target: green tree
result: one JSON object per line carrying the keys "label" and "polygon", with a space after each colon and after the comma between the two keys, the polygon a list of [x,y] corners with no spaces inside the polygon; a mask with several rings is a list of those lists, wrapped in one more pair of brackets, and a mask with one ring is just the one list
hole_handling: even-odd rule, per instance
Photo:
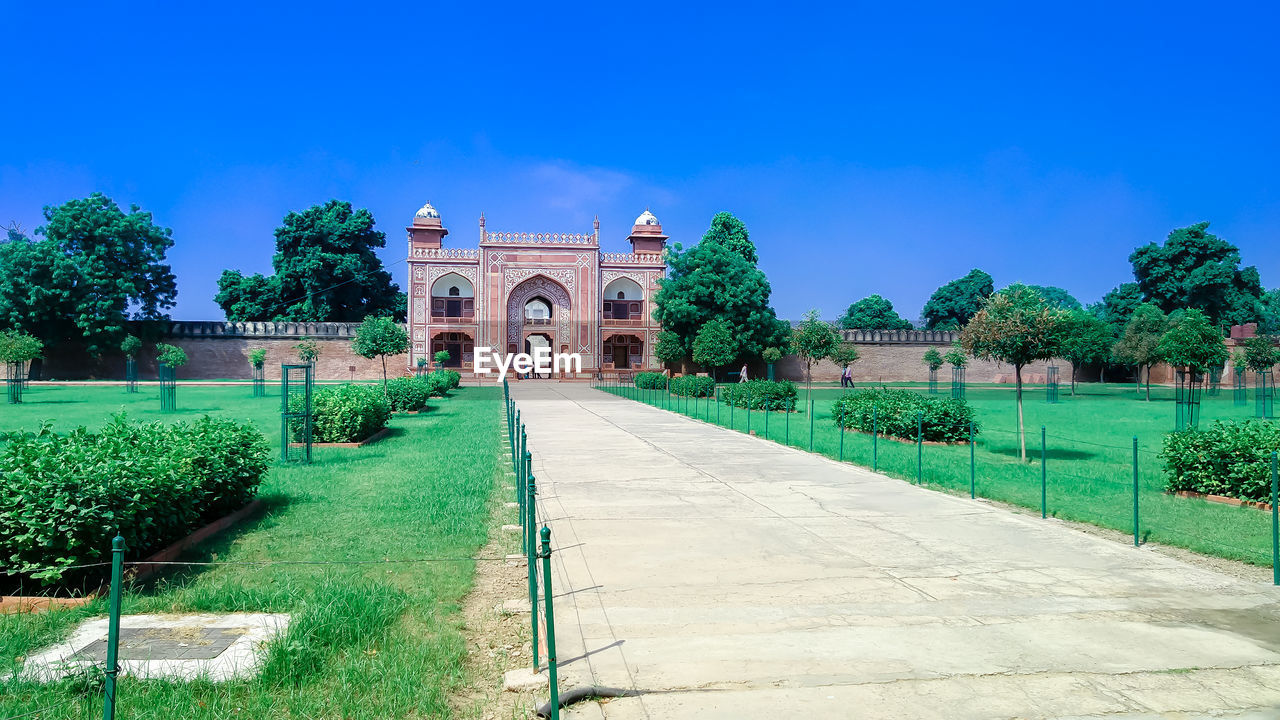
{"label": "green tree", "polygon": [[968,362],[968,357],[964,352],[962,346],[961,348],[958,343],[943,355],[943,360],[954,367],[961,368],[966,367]]}
{"label": "green tree", "polygon": [[1280,334],[1280,287],[1264,293],[1260,299],[1259,331],[1268,334]]}
{"label": "green tree", "polygon": [[1137,383],[1141,383],[1142,372],[1146,370],[1147,380],[1147,400],[1150,401],[1150,367],[1163,360],[1158,343],[1164,334],[1168,324],[1167,316],[1156,305],[1144,302],[1135,309],[1120,338],[1113,348],[1112,354],[1122,362],[1133,365],[1137,368]]}
{"label": "green tree", "polygon": [[1230,355],[1220,329],[1213,324],[1201,310],[1194,308],[1184,311],[1176,321],[1171,323],[1159,341],[1158,348],[1165,361],[1176,368],[1195,374],[1207,373],[1211,368],[1221,368]]}
{"label": "green tree", "polygon": [[912,325],[895,311],[891,302],[877,294],[873,294],[850,305],[843,316],[838,321],[841,328],[857,330],[888,330],[911,329]]}
{"label": "green tree", "polygon": [[713,221],[712,227],[697,245],[685,251],[679,243],[667,251],[668,277],[659,280],[660,287],[654,298],[654,320],[675,336],[664,336],[667,342],[678,341],[679,354],[673,349],[657,357],[671,363],[689,357],[697,331],[710,320],[719,319],[727,323],[740,346],[740,354],[750,357],[758,356],[766,347],[782,344],[788,333],[788,325],[778,320],[769,303],[771,289],[766,276],[754,264],[755,250],[745,238],[745,228],[737,231],[741,223],[726,213],[720,213]]}
{"label": "green tree", "polygon": [[27,363],[41,356],[45,345],[36,337],[20,330],[9,330],[0,333],[0,363]]}
{"label": "green tree", "polygon": [[1130,282],[1121,284],[1107,293],[1100,302],[1090,305],[1089,311],[1108,325],[1113,336],[1118,337],[1122,334],[1125,327],[1137,306],[1143,303],[1143,292],[1136,282]]}
{"label": "green tree", "polygon": [[1071,394],[1076,395],[1077,371],[1079,366],[1096,362],[1103,362],[1108,359],[1116,339],[1107,323],[1092,313],[1077,309],[1069,313],[1060,356],[1070,361],[1072,366],[1071,383]]}
{"label": "green tree", "polygon": [[926,328],[932,330],[949,330],[958,329],[966,323],[982,308],[985,301],[994,291],[993,279],[990,275],[978,269],[973,269],[966,276],[950,282],[937,289],[926,304],[923,311]]}
{"label": "green tree", "polygon": [[923,355],[922,362],[928,367],[930,371],[935,372],[943,365],[945,361],[943,357],[935,347],[929,347]]}
{"label": "green tree", "polygon": [[738,344],[728,324],[721,319],[713,319],[702,326],[697,333],[693,345],[693,358],[695,362],[714,371],[732,363],[738,355]]}
{"label": "green tree", "polygon": [[442,366],[451,360],[451,354],[446,350],[441,350],[434,353],[433,358],[438,365]]}
{"label": "green tree", "polygon": [[1242,343],[1244,365],[1250,370],[1257,372],[1268,370],[1280,362],[1280,349],[1277,348],[1275,338],[1267,336],[1257,336],[1246,340]]}
{"label": "green tree", "polygon": [[656,335],[654,353],[658,360],[666,364],[682,363],[686,355],[684,343],[678,334],[670,330],[662,330]]}
{"label": "green tree", "polygon": [[773,365],[780,361],[783,355],[781,350],[777,347],[768,347],[762,353],[762,359],[768,364]]}
{"label": "green tree", "polygon": [[319,346],[315,340],[309,338],[305,338],[293,347],[296,351],[299,359],[302,363],[314,365],[319,356],[320,352]]}
{"label": "green tree", "polygon": [[246,275],[234,270],[225,270],[218,282],[219,291],[215,298],[231,322],[258,321],[354,322],[370,315],[391,315],[404,320],[405,299],[374,251],[385,246],[385,234],[375,229],[373,215],[366,209],[353,210],[350,203],[332,199],[323,205],[313,206],[301,212],[290,212],[275,233],[274,275]]}
{"label": "green tree", "polygon": [[248,354],[248,358],[252,367],[257,368],[262,368],[265,364],[267,352],[265,348],[257,348],[252,350]]}
{"label": "green tree", "polygon": [[839,349],[841,339],[830,324],[820,319],[818,310],[814,309],[806,313],[803,320],[792,331],[790,342],[790,350],[804,362],[806,370],[807,392],[807,402],[811,399],[812,385],[812,366],[823,359],[832,357]]}
{"label": "green tree", "polygon": [[1067,291],[1061,288],[1054,286],[1028,285],[1031,288],[1037,291],[1051,307],[1056,307],[1059,309],[1071,311],[1083,309],[1081,303]]}
{"label": "green tree", "polygon": [[388,316],[370,316],[365,318],[357,330],[352,343],[352,350],[359,356],[369,359],[380,358],[384,377],[384,396],[387,390],[387,376],[386,359],[388,355],[397,355],[407,352],[410,347],[410,340],[406,330]]}
{"label": "green tree", "polygon": [[160,320],[168,317],[164,310],[173,306],[177,286],[170,266],[164,262],[167,250],[173,245],[170,229],[155,225],[152,215],[133,205],[127,214],[104,194],[97,193],[43,210],[46,224],[35,231],[42,239],[31,241],[16,228],[9,231],[10,242],[0,244],[0,323],[32,333],[49,345],[71,342],[83,343],[90,356],[98,356],[119,346],[129,320]]}
{"label": "green tree", "polygon": [[158,364],[176,368],[183,366],[188,363],[188,354],[181,348],[174,345],[159,342],[156,346],[156,359]]}
{"label": "green tree", "polygon": [[1026,461],[1026,449],[1022,394],[1022,368],[1029,363],[1054,357],[1061,352],[1063,337],[1068,322],[1066,312],[1050,306],[1038,292],[1024,285],[1014,284],[989,298],[963,329],[959,338],[965,351],[975,357],[1007,363],[1014,366],[1020,450],[1020,457]]}
{"label": "green tree", "polygon": [[846,366],[851,365],[860,359],[860,354],[855,344],[851,342],[842,341],[837,344],[836,348],[832,353],[830,358],[834,364],[843,369]]}
{"label": "green tree", "polygon": [[142,348],[142,341],[136,336],[129,334],[124,337],[120,344],[120,350],[123,355],[128,358],[134,358],[139,350]]}
{"label": "green tree", "polygon": [[1202,309],[1213,323],[1234,324],[1255,321],[1261,313],[1259,298],[1263,295],[1258,268],[1251,266],[1240,268],[1241,258],[1238,248],[1208,232],[1209,222],[1203,222],[1171,231],[1163,245],[1152,243],[1138,248],[1129,256],[1135,278],[1146,300],[1155,304],[1166,313],[1185,308]]}

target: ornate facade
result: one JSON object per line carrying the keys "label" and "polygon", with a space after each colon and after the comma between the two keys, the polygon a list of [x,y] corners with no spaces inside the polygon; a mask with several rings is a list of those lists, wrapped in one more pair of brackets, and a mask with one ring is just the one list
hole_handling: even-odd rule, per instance
{"label": "ornate facade", "polygon": [[468,374],[474,370],[474,348],[487,346],[500,353],[532,352],[539,347],[549,347],[553,353],[578,353],[582,359],[581,380],[601,371],[660,369],[653,352],[658,326],[652,319],[651,299],[666,268],[662,253],[667,239],[657,218],[647,210],[637,218],[629,238],[631,253],[600,252],[598,218],[591,233],[553,233],[497,232],[488,230],[483,215],[479,224],[479,242],[476,248],[447,248],[443,240],[448,233],[437,210],[428,203],[418,210],[408,230],[410,284],[409,323],[411,341],[410,368],[422,357],[430,363],[438,350],[450,352],[446,364]]}

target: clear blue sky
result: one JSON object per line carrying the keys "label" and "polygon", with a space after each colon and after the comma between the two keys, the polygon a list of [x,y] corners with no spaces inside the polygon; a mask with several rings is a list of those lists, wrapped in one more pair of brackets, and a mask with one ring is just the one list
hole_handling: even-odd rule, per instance
{"label": "clear blue sky", "polygon": [[[499,5],[494,3],[236,4],[5,3],[0,130],[0,223],[40,224],[40,208],[100,189],[123,205],[138,203],[174,230],[179,319],[222,319],[212,297],[222,268],[269,272],[274,230],[286,212],[337,197],[369,208],[388,237],[387,263],[404,258],[404,227],[425,199],[440,208],[454,245],[474,245],[481,210],[494,230],[584,231],[598,212],[605,249],[623,250],[630,222],[648,205],[675,241],[695,242],[717,210],[730,210],[747,222],[784,318],[815,308],[834,318],[854,299],[880,292],[913,321],[935,287],[980,266],[1001,285],[1016,281],[1063,286],[1087,303],[1129,278],[1128,253],[1177,227],[1205,219],[1260,269],[1267,288],[1280,286],[1280,92],[1276,4],[1064,3],[943,3],[898,10],[895,3],[784,4],[620,3]],[[392,271],[405,284],[403,262]]]}

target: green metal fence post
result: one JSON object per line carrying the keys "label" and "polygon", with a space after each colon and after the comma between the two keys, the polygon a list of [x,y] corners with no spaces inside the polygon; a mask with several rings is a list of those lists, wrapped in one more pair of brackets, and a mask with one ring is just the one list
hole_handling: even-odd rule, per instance
{"label": "green metal fence post", "polygon": [[840,430],[839,451],[838,458],[839,462],[843,462],[843,457],[845,434],[845,428],[841,422]]}
{"label": "green metal fence post", "polygon": [[1280,585],[1280,476],[1277,471],[1277,452],[1271,453],[1271,494],[1273,569],[1273,585]]}
{"label": "green metal fence post", "polygon": [[970,420],[969,427],[969,437],[968,435],[970,454],[970,497],[974,500],[976,493],[976,465],[974,437],[974,423]]}
{"label": "green metal fence post", "polygon": [[551,557],[550,538],[551,532],[549,527],[544,526],[541,530],[541,555],[543,566],[546,624],[547,656],[548,661],[551,720],[559,720],[559,703],[557,655],[554,628],[553,596],[551,574]]}
{"label": "green metal fence post", "polygon": [[791,414],[794,410],[787,410],[784,417],[785,418],[784,431],[784,444],[789,445],[789,419]]}
{"label": "green metal fence post", "polygon": [[917,484],[922,484],[922,413],[918,412],[917,415]]}
{"label": "green metal fence post", "polygon": [[809,441],[809,451],[812,452],[814,448],[814,401],[810,398],[809,403],[810,434]]}
{"label": "green metal fence post", "polygon": [[765,420],[764,427],[764,436],[766,440],[769,438],[769,419],[771,412],[770,408],[768,406],[768,401],[766,401],[766,405],[764,409],[764,416]]}
{"label": "green metal fence post", "polygon": [[746,432],[750,435],[751,425],[751,418],[752,404],[749,389],[746,395],[746,408],[747,412],[746,421]]}
{"label": "green metal fence post", "polygon": [[[538,594],[536,574],[536,560],[537,556],[536,537],[536,522],[530,521],[525,534],[527,545],[526,555],[527,565],[528,587],[531,609],[531,627],[532,669],[534,673],[538,673],[539,665],[538,603]],[[530,476],[528,484],[528,505],[531,509],[535,507],[536,499],[536,478]],[[536,514],[530,509],[530,518],[536,518]],[[544,578],[544,585],[548,579]]]}
{"label": "green metal fence post", "polygon": [[877,407],[873,405],[873,472],[878,470],[878,428]]}
{"label": "green metal fence post", "polygon": [[106,665],[105,670],[103,720],[113,720],[115,713],[118,668],[119,627],[120,623],[124,544],[124,537],[117,535],[112,542],[112,572],[110,584],[110,592]]}
{"label": "green metal fence post", "polygon": [[1140,545],[1139,536],[1139,477],[1138,454],[1138,439],[1135,435],[1132,440],[1133,446],[1133,526],[1134,544],[1136,548]]}
{"label": "green metal fence post", "polygon": [[1047,454],[1046,427],[1042,425],[1041,469],[1042,473],[1041,503],[1042,519],[1047,518]]}
{"label": "green metal fence post", "polygon": [[720,414],[721,404],[719,394],[719,388],[717,385],[715,389],[716,417],[716,424],[719,425],[720,423]]}

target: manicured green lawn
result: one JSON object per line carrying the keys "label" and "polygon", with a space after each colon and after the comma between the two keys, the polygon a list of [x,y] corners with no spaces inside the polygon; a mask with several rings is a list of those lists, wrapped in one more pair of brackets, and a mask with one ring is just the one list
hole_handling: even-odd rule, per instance
{"label": "manicured green lawn", "polygon": [[[1139,438],[1139,530],[1141,538],[1265,566],[1271,565],[1271,513],[1164,494],[1165,477],[1159,456],[1163,435],[1175,427],[1173,388],[1153,387],[1150,403],[1130,385],[1081,384],[1072,398],[1069,384],[1063,383],[1058,404],[1047,404],[1043,387],[1027,388],[1024,393],[1028,463],[1019,462],[1016,407],[1012,386],[968,386],[966,398],[973,405],[982,428],[975,451],[976,495],[1039,510],[1041,503],[1041,425],[1046,431],[1047,510],[1050,516],[1091,523],[1125,532],[1133,531],[1133,436]],[[842,435],[831,418],[832,403],[844,390],[814,387],[813,451],[868,467],[874,463],[882,473],[914,482],[918,474],[916,443],[879,439],[874,461],[871,436],[848,431]],[[626,387],[603,389],[746,432],[749,426],[757,435],[805,449],[810,448],[810,418],[805,409],[806,389],[800,385],[800,413],[732,410],[726,405],[667,396]],[[923,484],[967,496],[970,483],[970,447],[925,445],[921,451]],[[1219,396],[1202,398],[1202,421],[1251,418],[1254,412],[1252,389],[1246,407],[1234,407],[1231,388],[1224,387]],[[939,392],[950,395],[950,382],[941,382]]]}
{"label": "manicured green lawn", "polygon": [[[231,565],[192,568],[128,593],[124,612],[286,612],[294,615],[287,637],[272,646],[264,673],[256,680],[224,683],[120,680],[117,718],[449,718],[448,697],[464,680],[460,603],[470,586],[475,563],[470,559],[486,541],[495,507],[503,440],[501,390],[493,388],[460,388],[449,399],[432,399],[430,413],[393,419],[394,436],[358,450],[316,449],[312,466],[274,466],[260,492],[270,509],[264,516],[210,543],[194,560],[334,562],[454,558],[446,561],[377,564]],[[0,405],[0,429],[31,428],[48,418],[61,430],[80,424],[95,426],[122,407],[136,420],[168,419],[207,413],[252,421],[278,450],[280,397],[252,398],[250,387],[178,387],[179,414],[160,416],[157,389],[131,396],[118,387],[31,387],[21,406]],[[104,613],[103,601],[74,611],[0,616],[0,719],[45,708],[41,720],[100,717],[102,702],[99,680],[40,686],[12,679],[22,657],[63,636],[79,619]]]}

